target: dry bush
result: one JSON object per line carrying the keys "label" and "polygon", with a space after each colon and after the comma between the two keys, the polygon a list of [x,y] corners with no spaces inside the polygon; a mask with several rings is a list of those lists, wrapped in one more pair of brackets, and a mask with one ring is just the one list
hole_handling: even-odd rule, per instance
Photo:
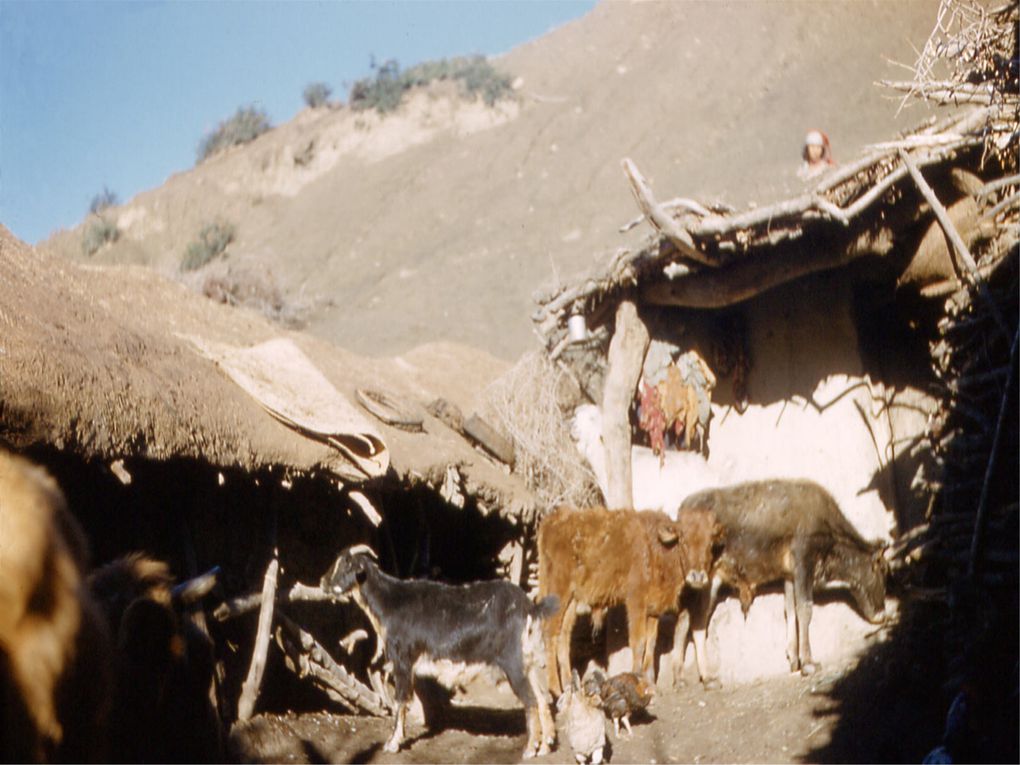
{"label": "dry bush", "polygon": [[235,264],[213,269],[201,282],[191,285],[213,300],[233,306],[244,306],[261,314],[270,320],[283,326],[293,328],[302,328],[312,307],[307,301],[300,300],[292,301],[287,299],[278,285],[272,272],[247,264]]}
{"label": "dry bush", "polygon": [[483,410],[495,425],[513,440],[516,454],[515,472],[521,475],[544,509],[550,509],[560,504],[584,506],[602,502],[593,474],[571,439],[569,423],[563,413],[564,408],[577,401],[576,385],[543,354],[536,351],[525,354],[510,370],[492,383],[483,394]]}

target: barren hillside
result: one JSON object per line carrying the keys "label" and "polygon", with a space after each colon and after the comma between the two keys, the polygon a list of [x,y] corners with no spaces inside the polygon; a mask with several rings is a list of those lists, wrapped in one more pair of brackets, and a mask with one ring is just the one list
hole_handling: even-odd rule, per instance
{"label": "barren hillside", "polygon": [[[489,108],[461,102],[446,88],[419,94],[390,117],[345,109],[306,111],[247,146],[229,151],[112,210],[121,238],[92,257],[95,262],[140,262],[174,274],[187,246],[204,224],[218,218],[235,223],[238,235],[223,259],[188,277],[197,289],[212,275],[254,285],[276,314],[306,322],[310,331],[358,353],[393,354],[430,340],[460,340],[510,360],[533,345],[531,293],[539,286],[587,267],[593,258],[645,236],[643,225],[623,236],[616,230],[637,212],[620,169],[620,158],[629,155],[648,176],[660,199],[679,195],[743,206],[797,191],[799,152],[805,130],[818,126],[830,133],[837,159],[850,160],[866,143],[880,140],[927,117],[917,106],[896,116],[898,102],[873,84],[880,78],[903,78],[906,71],[891,62],[913,63],[931,28],[937,1],[875,2],[615,2],[602,4],[588,15],[508,54],[495,63],[518,79],[518,101]],[[43,247],[81,259],[81,228],[53,236]]]}

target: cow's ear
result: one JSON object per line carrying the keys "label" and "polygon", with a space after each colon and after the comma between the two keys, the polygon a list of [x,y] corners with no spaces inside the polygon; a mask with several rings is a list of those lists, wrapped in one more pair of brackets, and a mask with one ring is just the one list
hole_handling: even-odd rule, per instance
{"label": "cow's ear", "polygon": [[658,539],[666,546],[671,546],[675,544],[679,541],[679,536],[675,530],[667,526],[660,526],[658,530]]}

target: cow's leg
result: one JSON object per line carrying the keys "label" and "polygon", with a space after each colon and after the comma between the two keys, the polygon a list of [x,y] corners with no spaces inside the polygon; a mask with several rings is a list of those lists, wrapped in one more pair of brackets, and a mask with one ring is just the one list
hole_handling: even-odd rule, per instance
{"label": "cow's leg", "polygon": [[564,606],[546,619],[543,623],[543,629],[545,653],[547,668],[547,682],[554,699],[558,697],[562,691],[559,679],[558,660],[558,654],[559,636],[562,629],[564,614],[569,602],[564,598]]}
{"label": "cow's leg", "polygon": [[695,657],[700,679],[705,690],[715,690],[721,687],[718,678],[713,676],[709,664],[707,650],[707,631],[712,611],[715,605],[722,580],[714,577],[709,591],[697,593],[695,600],[695,609],[691,616],[692,637],[695,651]]}
{"label": "cow's leg", "polygon": [[683,686],[683,669],[687,645],[691,627],[691,613],[686,609],[682,609],[678,615],[674,636],[674,640],[670,655],[672,674],[671,683],[674,688]]}
{"label": "cow's leg", "polygon": [[800,667],[800,653],[797,647],[797,599],[794,593],[793,582],[786,578],[783,582],[783,606],[786,619],[786,659],[790,664],[790,672],[796,672]]}
{"label": "cow's leg", "polygon": [[572,599],[562,610],[562,619],[557,636],[555,653],[550,662],[550,690],[556,698],[570,685],[571,669],[570,647],[572,634],[576,619],[577,602]]}
{"label": "cow's leg", "polygon": [[649,616],[646,621],[645,639],[642,660],[642,671],[648,679],[650,683],[655,684],[655,654],[659,625],[659,616]]}
{"label": "cow's leg", "polygon": [[627,614],[629,647],[632,653],[632,671],[639,674],[644,671],[643,665],[644,657],[645,635],[647,628],[648,618],[643,603],[633,602],[628,602],[626,606]]}
{"label": "cow's leg", "polygon": [[803,676],[813,674],[819,667],[812,659],[809,637],[809,630],[813,607],[813,571],[805,571],[799,576],[795,576],[794,587],[794,595],[796,603],[797,636],[799,649],[798,654],[800,669]]}

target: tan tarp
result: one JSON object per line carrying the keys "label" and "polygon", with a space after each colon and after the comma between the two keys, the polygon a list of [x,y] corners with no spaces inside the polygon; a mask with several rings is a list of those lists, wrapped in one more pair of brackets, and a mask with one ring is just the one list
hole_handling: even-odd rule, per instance
{"label": "tan tarp", "polygon": [[370,478],[386,474],[391,459],[387,447],[377,430],[332,384],[302,351],[288,338],[276,338],[245,349],[192,336],[185,337],[205,356],[216,363],[233,381],[256,400],[270,414],[286,425],[309,437],[329,443],[340,451]]}

